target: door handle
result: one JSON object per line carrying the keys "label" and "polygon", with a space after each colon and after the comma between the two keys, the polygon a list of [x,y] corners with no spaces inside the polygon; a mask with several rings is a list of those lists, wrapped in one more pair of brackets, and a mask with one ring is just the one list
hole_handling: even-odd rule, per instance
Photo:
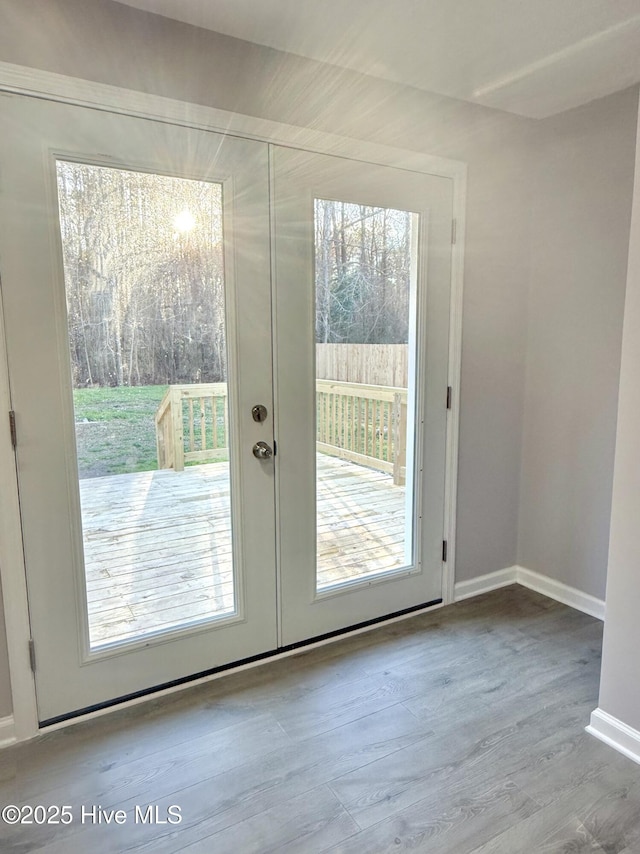
{"label": "door handle", "polygon": [[259,441],[254,445],[252,450],[253,454],[256,458],[261,460],[265,460],[269,459],[273,457],[273,450],[267,443],[263,441]]}

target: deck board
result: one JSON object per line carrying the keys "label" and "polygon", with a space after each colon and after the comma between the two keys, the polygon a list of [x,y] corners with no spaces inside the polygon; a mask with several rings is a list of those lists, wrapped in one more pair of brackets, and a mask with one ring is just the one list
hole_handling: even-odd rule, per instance
{"label": "deck board", "polygon": [[[216,463],[189,467],[179,474],[168,470],[109,476],[80,481],[91,641],[95,645],[130,639],[196,619],[233,612],[234,606],[228,463]],[[390,475],[318,453],[318,585],[323,587],[399,567],[404,563],[405,488],[393,485]]]}

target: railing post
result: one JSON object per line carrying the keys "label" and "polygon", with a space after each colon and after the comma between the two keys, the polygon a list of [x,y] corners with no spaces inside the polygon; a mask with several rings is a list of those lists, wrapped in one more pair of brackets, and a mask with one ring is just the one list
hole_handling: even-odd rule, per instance
{"label": "railing post", "polygon": [[407,404],[405,400],[406,393],[398,392],[394,394],[393,411],[393,420],[394,424],[393,439],[393,481],[394,485],[405,485],[406,479],[406,444],[407,422]]}
{"label": "railing post", "polygon": [[162,432],[162,422],[156,422],[156,444],[158,469],[162,469],[165,468],[166,455],[164,443],[164,438]]}
{"label": "railing post", "polygon": [[173,447],[171,437],[170,407],[171,397],[170,389],[166,390],[155,416],[156,442],[158,469],[166,469],[172,467],[172,461]]}
{"label": "railing post", "polygon": [[179,387],[171,389],[171,409],[172,437],[174,464],[174,471],[179,472],[184,470],[184,434],[181,391]]}

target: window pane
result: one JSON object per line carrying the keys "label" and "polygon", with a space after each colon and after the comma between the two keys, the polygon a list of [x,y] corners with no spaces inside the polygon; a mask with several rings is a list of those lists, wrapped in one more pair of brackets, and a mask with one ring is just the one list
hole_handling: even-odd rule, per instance
{"label": "window pane", "polygon": [[58,191],[68,318],[90,638],[91,648],[128,641],[236,612],[232,559],[222,218],[222,188],[219,184],[62,161],[57,161]]}
{"label": "window pane", "polygon": [[415,246],[417,216],[409,212],[321,199],[315,199],[315,221],[317,477],[317,590],[403,569],[413,562],[413,465],[414,428],[407,417],[415,392],[409,369],[415,338]]}

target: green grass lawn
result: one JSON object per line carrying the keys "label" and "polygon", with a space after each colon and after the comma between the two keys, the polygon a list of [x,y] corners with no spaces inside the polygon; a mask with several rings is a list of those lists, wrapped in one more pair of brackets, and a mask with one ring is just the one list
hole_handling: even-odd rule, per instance
{"label": "green grass lawn", "polygon": [[[167,388],[166,384],[156,386],[85,388],[74,390],[74,400],[79,476],[85,478],[153,470],[157,469],[155,414]],[[215,419],[208,404],[205,408],[206,413],[207,447],[212,447],[212,433],[214,420],[216,425],[218,447],[224,447],[224,412],[222,399],[218,400]],[[194,407],[194,440],[196,448],[200,447],[201,432],[199,403]],[[189,436],[189,416],[186,404],[183,408],[183,421],[185,436]]]}
{"label": "green grass lawn", "polygon": [[130,472],[153,470],[157,469],[155,424],[154,417],[167,386],[85,388],[74,390],[74,399],[79,472],[81,478],[85,478]]}

